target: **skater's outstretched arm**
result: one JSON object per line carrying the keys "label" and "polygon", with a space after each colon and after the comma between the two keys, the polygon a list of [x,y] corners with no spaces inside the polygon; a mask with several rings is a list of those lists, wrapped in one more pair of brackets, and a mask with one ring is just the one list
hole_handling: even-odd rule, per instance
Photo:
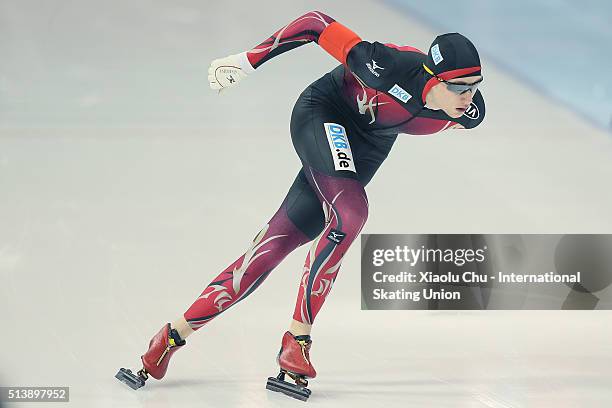
{"label": "skater's outstretched arm", "polygon": [[266,61],[278,55],[295,48],[311,42],[315,42],[338,60],[344,63],[349,50],[352,46],[361,41],[359,36],[329,16],[319,11],[312,11],[299,17],[276,32],[270,38],[245,53],[252,67],[257,68]]}
{"label": "skater's outstretched arm", "polygon": [[299,17],[277,31],[266,40],[248,51],[213,61],[209,69],[209,80],[211,88],[218,89],[234,86],[261,65],[272,58],[285,52],[308,43],[315,42],[340,62],[345,63],[348,53],[353,46],[361,41],[360,37],[349,29],[336,21],[331,17],[319,11],[312,11]]}

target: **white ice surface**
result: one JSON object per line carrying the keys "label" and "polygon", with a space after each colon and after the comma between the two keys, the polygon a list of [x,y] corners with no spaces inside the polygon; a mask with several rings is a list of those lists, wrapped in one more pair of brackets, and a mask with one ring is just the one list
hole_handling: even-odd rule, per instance
{"label": "white ice surface", "polygon": [[[0,324],[3,341],[0,350],[0,385],[70,385],[72,407],[287,407],[302,403],[264,389],[266,377],[276,373],[275,355],[292,313],[306,247],[289,256],[253,295],[188,339],[188,347],[176,354],[166,378],[135,392],[112,378],[119,366],[135,367],[152,334],[183,311],[210,280],[245,250],[253,236],[276,210],[299,167],[288,133],[290,109],[302,88],[335,65],[333,61],[314,45],[303,47],[270,62],[238,88],[218,97],[206,87],[207,62],[253,45],[308,9],[320,8],[360,33],[363,38],[426,48],[434,35],[428,28],[370,0],[348,8],[353,2],[248,2],[214,6],[187,0],[173,7],[168,2],[105,2],[93,11],[71,1],[52,11],[26,1],[0,3],[10,57],[0,65],[0,87],[14,98],[4,99],[0,135]],[[315,324],[312,356],[319,375],[312,383],[309,405],[333,407],[421,407],[562,408],[611,407],[612,332],[609,312],[464,312],[360,311],[359,256],[356,245],[348,254],[333,290]],[[611,143],[609,137],[485,63],[487,120],[475,131],[453,131],[427,138],[402,136],[368,189],[371,211],[364,233],[608,233],[612,230]]]}

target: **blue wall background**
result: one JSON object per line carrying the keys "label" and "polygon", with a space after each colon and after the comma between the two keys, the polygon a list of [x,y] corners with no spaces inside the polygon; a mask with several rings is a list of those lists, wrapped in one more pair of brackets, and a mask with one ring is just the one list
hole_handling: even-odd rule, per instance
{"label": "blue wall background", "polygon": [[[612,131],[612,1],[596,0],[581,2],[567,0],[501,1],[469,0],[462,1],[438,0],[431,2],[403,0],[382,0],[401,11],[421,19],[438,32],[461,32],[473,41],[483,56],[557,102],[562,103],[596,125]],[[486,66],[483,72],[486,79]]]}

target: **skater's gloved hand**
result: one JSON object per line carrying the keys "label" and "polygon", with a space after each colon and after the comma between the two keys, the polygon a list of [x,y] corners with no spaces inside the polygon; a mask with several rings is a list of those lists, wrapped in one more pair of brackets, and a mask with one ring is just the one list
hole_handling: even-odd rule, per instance
{"label": "skater's gloved hand", "polygon": [[248,60],[246,52],[243,53],[231,55],[227,57],[213,60],[208,70],[208,78],[211,89],[216,90],[220,93],[223,89],[236,86],[241,81],[249,74],[255,71]]}

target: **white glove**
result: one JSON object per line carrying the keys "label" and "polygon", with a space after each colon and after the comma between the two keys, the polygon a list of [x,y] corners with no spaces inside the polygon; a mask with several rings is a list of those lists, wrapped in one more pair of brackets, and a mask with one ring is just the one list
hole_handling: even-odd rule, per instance
{"label": "white glove", "polygon": [[233,55],[224,58],[213,60],[208,70],[208,78],[211,89],[221,91],[222,89],[236,86],[241,81],[250,73],[255,71],[248,60],[246,52]]}

